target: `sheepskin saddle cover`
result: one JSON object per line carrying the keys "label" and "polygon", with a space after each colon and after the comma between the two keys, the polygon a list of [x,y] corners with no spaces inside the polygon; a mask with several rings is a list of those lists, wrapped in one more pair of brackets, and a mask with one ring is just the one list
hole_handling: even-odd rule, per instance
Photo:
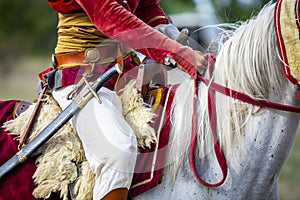
{"label": "sheepskin saddle cover", "polygon": [[[91,170],[85,157],[81,142],[76,132],[68,121],[47,143],[46,143],[36,152],[34,156],[36,166],[33,167],[34,160],[31,158],[31,165],[28,165],[35,183],[31,185],[33,190],[31,195],[32,199],[37,198],[52,198],[53,193],[58,193],[61,199],[67,200],[69,197],[69,190],[71,185],[75,199],[92,199],[95,176]],[[123,105],[123,114],[128,123],[132,126],[137,138],[139,148],[142,156],[137,159],[143,161],[146,154],[144,152],[157,150],[156,144],[161,148],[166,145],[167,139],[160,139],[163,137],[168,138],[169,123],[165,123],[163,128],[159,126],[161,120],[159,116],[163,109],[165,112],[167,104],[161,103],[165,101],[163,95],[164,89],[160,89],[161,93],[156,90],[151,96],[159,96],[152,106],[145,105],[145,103],[135,88],[135,80],[132,80],[120,93],[120,98]],[[29,141],[35,137],[54,119],[61,113],[61,109],[51,95],[47,95],[43,101],[43,104],[35,123],[32,129]],[[14,137],[13,147],[17,146],[16,140],[20,137],[34,108],[34,104],[27,109],[14,119],[7,118],[0,125],[4,127],[1,130],[1,138],[4,134],[10,137]],[[155,179],[151,186],[143,185],[132,190],[133,193],[138,194],[157,185],[160,178],[160,171],[155,168]],[[134,179],[133,184],[141,182],[145,179],[145,173],[137,173]],[[145,163],[136,164],[138,169],[145,168]],[[162,165],[163,157],[158,157],[158,165]],[[163,132],[158,138],[157,131]],[[26,173],[19,169],[20,174]],[[13,114],[13,109],[8,111]],[[150,172],[147,171],[146,179]],[[170,116],[168,112],[166,116]],[[18,102],[13,102],[17,105]]]}

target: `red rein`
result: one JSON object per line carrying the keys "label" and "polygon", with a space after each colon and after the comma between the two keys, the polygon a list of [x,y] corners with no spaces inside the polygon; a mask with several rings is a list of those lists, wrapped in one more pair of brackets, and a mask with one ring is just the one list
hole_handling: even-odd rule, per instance
{"label": "red rein", "polygon": [[[219,165],[222,172],[222,178],[219,182],[215,183],[209,183],[201,178],[197,172],[195,165],[194,158],[194,151],[196,143],[197,125],[196,109],[196,105],[197,97],[194,98],[192,130],[191,142],[190,147],[190,165],[193,173],[198,181],[204,185],[211,187],[217,187],[221,185],[225,182],[227,175],[228,170],[225,156],[222,150],[218,141],[216,130],[216,120],[217,116],[214,98],[214,90],[222,94],[226,95],[244,102],[262,107],[272,108],[273,109],[291,112],[300,113],[300,106],[295,106],[287,105],[260,99],[255,99],[250,96],[232,89],[226,87],[214,82],[210,82],[212,72],[214,69],[214,63],[215,59],[214,55],[208,55],[208,71],[209,75],[208,79],[198,75],[198,79],[202,81],[205,85],[209,87],[208,96],[208,105],[209,121],[213,139],[214,143],[214,151]],[[298,91],[298,98],[300,101],[300,91]],[[195,83],[195,92],[197,95],[196,86],[196,80]]]}

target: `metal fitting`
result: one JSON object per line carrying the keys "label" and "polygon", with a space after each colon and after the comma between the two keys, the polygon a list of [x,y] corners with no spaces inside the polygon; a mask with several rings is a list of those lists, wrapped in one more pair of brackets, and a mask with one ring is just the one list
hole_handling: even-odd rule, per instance
{"label": "metal fitting", "polygon": [[97,48],[88,48],[90,49],[86,49],[85,54],[85,58],[88,62],[93,63],[95,63],[99,61],[100,59],[100,53]]}

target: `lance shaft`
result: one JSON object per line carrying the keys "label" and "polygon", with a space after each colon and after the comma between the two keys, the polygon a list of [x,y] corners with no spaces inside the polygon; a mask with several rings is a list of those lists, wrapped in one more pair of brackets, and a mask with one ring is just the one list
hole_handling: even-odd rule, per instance
{"label": "lance shaft", "polygon": [[93,97],[93,93],[99,91],[104,84],[115,75],[119,73],[121,75],[122,71],[118,63],[111,68],[103,74],[91,85],[81,85],[79,89],[75,94],[73,98],[71,103],[48,125],[31,141],[0,167],[0,181],[2,181],[4,176],[10,172],[29,158],[61,128],[72,118],[74,114],[84,107],[87,102]]}

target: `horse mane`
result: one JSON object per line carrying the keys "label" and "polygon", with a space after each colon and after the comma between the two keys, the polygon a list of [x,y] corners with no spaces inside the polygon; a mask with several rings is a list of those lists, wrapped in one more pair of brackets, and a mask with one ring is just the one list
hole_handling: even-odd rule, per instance
{"label": "horse mane", "polygon": [[[274,99],[276,93],[278,99],[282,98],[278,94],[278,88],[283,89],[287,87],[288,83],[283,74],[277,50],[277,46],[274,27],[274,10],[275,4],[268,3],[260,12],[257,16],[242,24],[233,32],[233,36],[226,41],[221,47],[215,65],[214,81],[219,83],[229,88],[239,91],[257,99]],[[216,104],[218,115],[217,123],[218,125],[217,130],[220,142],[225,152],[230,155],[233,146],[241,146],[243,134],[243,128],[250,116],[257,115],[264,109],[220,94],[216,94]],[[207,109],[200,109],[207,117]]]}
{"label": "horse mane", "polygon": [[[241,22],[226,25],[230,30],[223,28],[217,44],[218,48],[217,57],[213,77],[213,81],[232,89],[242,92],[254,98],[263,99],[276,98],[280,99],[280,95],[278,95],[278,88],[284,90],[288,86],[288,81],[284,78],[278,54],[276,50],[276,43],[273,19],[275,4],[267,3],[257,16],[245,22]],[[216,92],[215,98],[217,113],[217,133],[223,150],[226,156],[230,156],[233,148],[242,144],[243,130],[248,118],[263,111],[264,109],[235,99]],[[167,164],[176,163],[172,166],[175,178],[179,167],[188,159],[183,159],[183,155],[188,156],[191,135],[192,109],[192,103],[193,93],[187,94],[193,87],[192,80],[187,80],[185,84],[181,84],[174,99],[178,99],[173,106],[172,126],[172,142],[169,146],[170,157]],[[197,113],[197,118],[198,122],[197,131],[197,146],[196,153],[198,161],[211,151],[213,147],[208,119],[208,105],[207,101],[208,87],[201,83],[198,90]],[[219,25],[218,29],[225,26]]]}

